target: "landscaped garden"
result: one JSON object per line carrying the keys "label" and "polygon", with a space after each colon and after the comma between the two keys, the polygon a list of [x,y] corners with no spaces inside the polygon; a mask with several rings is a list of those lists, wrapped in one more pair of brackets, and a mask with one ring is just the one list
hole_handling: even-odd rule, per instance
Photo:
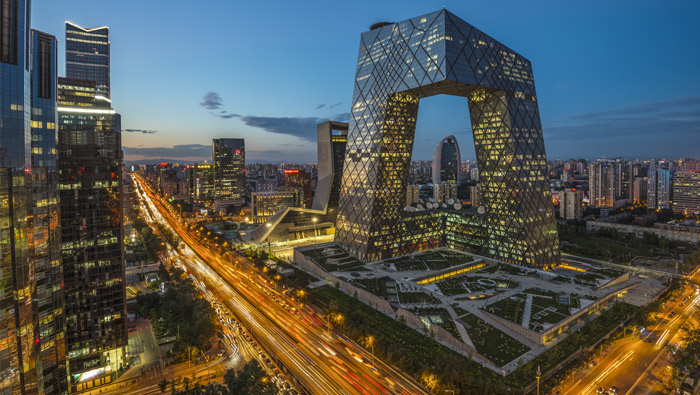
{"label": "landscaped garden", "polygon": [[386,299],[388,294],[387,292],[387,288],[395,288],[395,281],[387,277],[380,278],[354,279],[349,282],[364,289],[371,293],[380,297]]}
{"label": "landscaped garden", "polygon": [[522,322],[527,296],[525,293],[519,293],[509,297],[498,301],[484,307],[484,310],[514,323],[521,324]]}
{"label": "landscaped garden", "polygon": [[456,251],[436,250],[432,250],[411,256],[402,257],[386,261],[386,263],[393,264],[397,271],[413,271],[436,270],[441,270],[467,263],[474,260],[471,255]]}
{"label": "landscaped garden", "polygon": [[441,302],[440,300],[428,294],[421,292],[399,292],[398,295],[400,302],[406,304],[426,303],[431,304],[440,304]]}
{"label": "landscaped garden", "polygon": [[318,265],[328,272],[337,271],[359,271],[363,269],[364,264],[360,261],[350,255],[342,249],[338,247],[325,247],[323,248],[305,250],[304,255]]}
{"label": "landscaped garden", "polygon": [[419,309],[413,310],[413,313],[420,317],[423,322],[428,326],[433,325],[437,325],[452,334],[456,339],[462,339],[453,320],[447,310],[442,308],[421,308]]}
{"label": "landscaped garden", "polygon": [[466,329],[474,346],[479,353],[493,362],[498,366],[504,366],[522,355],[530,351],[530,348],[476,316],[467,312],[459,318],[466,324]]}

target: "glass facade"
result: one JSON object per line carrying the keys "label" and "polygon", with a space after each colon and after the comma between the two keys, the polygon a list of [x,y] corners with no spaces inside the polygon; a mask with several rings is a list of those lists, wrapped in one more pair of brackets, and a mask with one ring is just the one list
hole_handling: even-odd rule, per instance
{"label": "glass facade", "polygon": [[245,198],[245,183],[246,179],[245,168],[245,146],[244,139],[222,138],[213,140],[213,160],[215,175],[215,198],[218,200],[233,200]]}
{"label": "glass facade", "polygon": [[32,256],[32,244],[33,234],[30,221],[32,214],[31,132],[30,123],[31,100],[30,55],[30,7],[26,0],[0,0],[0,394],[39,394],[38,381],[41,367],[36,364],[36,306],[33,297],[36,292],[36,272]]}
{"label": "glass facade", "polygon": [[207,164],[194,164],[185,168],[185,175],[187,184],[188,194],[193,201],[197,203],[210,202],[214,200],[214,196],[215,178],[213,165]]}
{"label": "glass facade", "polygon": [[61,248],[59,217],[57,154],[56,142],[57,138],[57,41],[55,36],[32,30],[32,72],[31,76],[32,96],[31,121],[32,140],[31,145],[33,214],[30,220],[32,225],[33,249],[32,257],[36,273],[36,292],[33,300],[35,305],[35,337],[37,345],[36,353],[40,358],[37,368],[41,370],[39,376],[39,392],[47,394],[66,394],[68,390],[66,376],[65,322],[63,307],[64,298],[63,289],[64,282],[61,261]]}
{"label": "glass facade", "polygon": [[[388,258],[416,250],[433,239],[418,236],[425,228],[408,226],[403,210],[419,102],[421,98],[439,94],[467,97],[486,212],[481,223],[486,235],[478,249],[497,259],[526,266],[549,267],[559,261],[558,238],[546,172],[546,158],[530,61],[447,11],[441,10],[398,23],[383,23],[362,34],[361,39],[335,238],[338,243],[362,261],[373,261]],[[474,231],[471,227],[454,226],[455,231]]]}
{"label": "glass facade", "polygon": [[59,135],[58,140],[61,243],[65,289],[66,341],[70,385],[72,390],[79,390],[109,382],[119,369],[126,363],[124,354],[127,343],[123,245],[122,196],[122,170],[120,118],[111,108],[108,100],[97,93],[95,81],[60,78],[58,84]]}
{"label": "glass facade", "polygon": [[96,84],[96,93],[109,99],[110,95],[110,52],[109,31],[109,27],[102,27],[90,29],[84,28],[66,21],[66,77],[94,81]]}
{"label": "glass facade", "polygon": [[461,156],[459,146],[455,137],[451,135],[441,140],[436,150],[433,160],[432,178],[434,186],[445,182],[459,185],[461,182],[461,170],[460,172]]}

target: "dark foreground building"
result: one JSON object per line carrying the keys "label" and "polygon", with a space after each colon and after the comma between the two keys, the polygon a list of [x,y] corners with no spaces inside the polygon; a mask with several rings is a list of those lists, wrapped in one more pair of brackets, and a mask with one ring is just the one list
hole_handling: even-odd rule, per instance
{"label": "dark foreground building", "polygon": [[70,385],[73,390],[80,390],[110,382],[118,370],[124,366],[127,341],[124,273],[122,207],[120,118],[111,107],[107,99],[97,94],[96,82],[60,77],[58,86],[59,134],[58,143],[63,267],[65,282],[66,340]]}
{"label": "dark foreground building", "polygon": [[[546,175],[546,159],[533,76],[530,61],[446,10],[442,10],[397,23],[378,23],[361,36],[335,241],[362,261],[373,261],[444,245],[472,250],[504,261],[527,266],[546,267],[558,262],[560,253],[551,197]],[[467,213],[454,213],[441,229],[434,229],[437,214],[407,214],[403,210],[420,99],[439,94],[462,96],[468,102],[483,195],[485,214],[474,217]]]}

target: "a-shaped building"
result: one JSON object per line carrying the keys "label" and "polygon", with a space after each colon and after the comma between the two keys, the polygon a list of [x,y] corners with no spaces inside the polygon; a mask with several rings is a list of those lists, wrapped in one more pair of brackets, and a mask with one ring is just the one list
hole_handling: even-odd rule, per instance
{"label": "a-shaped building", "polygon": [[[359,259],[370,262],[443,245],[470,250],[505,261],[528,266],[547,267],[558,262],[560,253],[551,197],[546,174],[546,157],[530,61],[447,11],[441,10],[401,22],[375,24],[361,38],[335,236],[335,241]],[[484,213],[475,215],[468,212],[408,213],[403,210],[420,99],[439,94],[467,97],[484,200]]]}
{"label": "a-shaped building", "polygon": [[348,124],[331,121],[327,121],[317,125],[318,163],[318,181],[311,208],[295,207],[287,207],[279,211],[255,229],[242,236],[244,241],[254,243],[282,241],[306,238],[327,234],[332,234],[338,212],[339,195],[348,130]]}

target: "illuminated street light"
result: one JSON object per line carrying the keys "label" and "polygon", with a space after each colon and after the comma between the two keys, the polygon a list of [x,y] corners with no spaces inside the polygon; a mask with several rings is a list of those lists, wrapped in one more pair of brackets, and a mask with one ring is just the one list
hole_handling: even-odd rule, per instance
{"label": "illuminated street light", "polygon": [[314,237],[318,236],[317,235],[316,224],[318,220],[315,216],[313,219],[312,217],[312,221],[314,226]]}

